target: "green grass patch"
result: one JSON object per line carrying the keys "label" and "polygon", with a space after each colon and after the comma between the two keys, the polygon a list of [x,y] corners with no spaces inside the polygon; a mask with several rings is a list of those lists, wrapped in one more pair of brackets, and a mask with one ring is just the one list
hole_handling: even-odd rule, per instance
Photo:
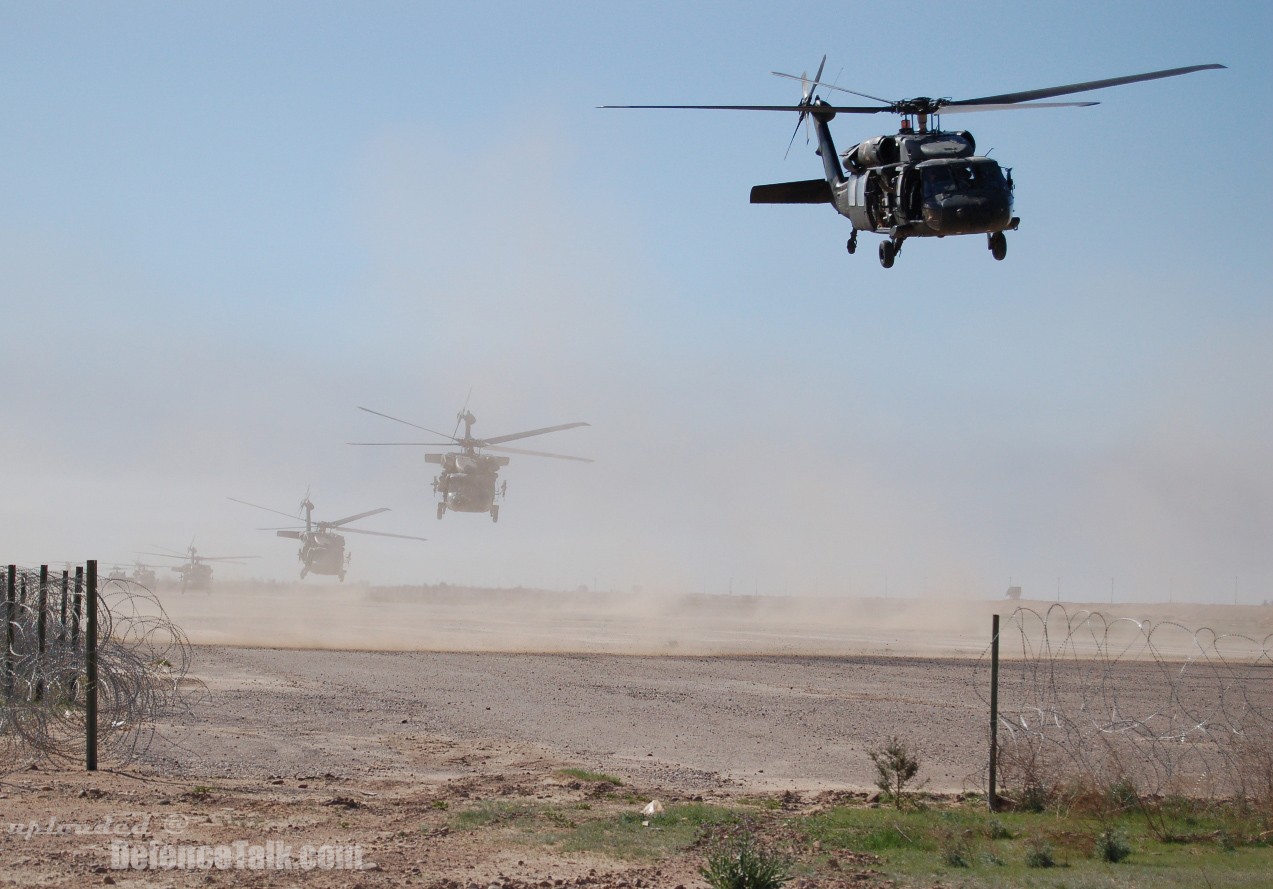
{"label": "green grass patch", "polygon": [[1273,847],[1252,828],[1259,826],[1248,815],[1211,808],[1171,807],[1163,816],[1167,823],[1193,826],[1195,832],[1163,841],[1143,812],[1129,812],[1114,818],[1024,813],[990,813],[981,807],[955,805],[916,811],[845,807],[790,819],[788,824],[823,851],[869,852],[880,857],[876,868],[903,889],[932,886],[936,882],[964,889],[1019,887],[1046,889],[1131,889],[1148,886],[1182,889],[1204,886],[1214,889],[1254,889],[1270,885],[1269,873],[1273,872]]}
{"label": "green grass patch", "polygon": [[536,807],[526,803],[512,802],[497,800],[485,800],[455,813],[450,820],[451,828],[457,830],[470,830],[497,825],[505,825],[534,818],[537,814]]}
{"label": "green grass patch", "polygon": [[1155,818],[1147,818],[1144,811],[1128,811],[1117,816],[1016,812],[989,813],[980,802],[952,803],[931,799],[921,808],[843,806],[807,814],[794,814],[768,805],[765,798],[752,796],[725,805],[674,803],[657,815],[644,816],[638,806],[607,800],[545,802],[526,798],[454,803],[445,816],[454,831],[487,831],[496,845],[535,847],[568,856],[585,853],[644,864],[680,855],[699,856],[706,866],[711,851],[740,830],[754,834],[758,845],[792,857],[790,872],[813,881],[843,879],[846,869],[867,869],[901,889],[924,889],[939,884],[950,889],[1137,889],[1144,886],[1166,889],[1267,889],[1273,869],[1273,834],[1269,817],[1226,806],[1169,800],[1155,804]]}
{"label": "green grass patch", "polygon": [[628,860],[652,860],[685,850],[698,841],[706,831],[719,825],[735,823],[739,817],[733,809],[697,803],[668,806],[663,813],[647,817],[638,812],[624,812],[581,822],[572,830],[561,833],[551,841],[562,852],[598,852]]}
{"label": "green grass patch", "polygon": [[617,786],[621,786],[625,783],[620,778],[602,773],[587,770],[579,768],[568,768],[559,770],[558,774],[564,776],[573,778],[585,782],[600,783],[604,782]]}

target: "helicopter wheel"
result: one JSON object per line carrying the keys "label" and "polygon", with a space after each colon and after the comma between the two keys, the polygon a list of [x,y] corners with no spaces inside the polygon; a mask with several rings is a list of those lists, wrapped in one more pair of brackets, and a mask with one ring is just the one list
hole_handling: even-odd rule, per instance
{"label": "helicopter wheel", "polygon": [[898,252],[895,243],[891,240],[886,240],[881,242],[879,249],[879,257],[882,267],[886,268],[891,268],[894,264],[895,258]]}
{"label": "helicopter wheel", "polygon": [[439,520],[442,519],[444,514],[446,510],[446,504],[442,502],[437,505],[437,517]]}
{"label": "helicopter wheel", "polygon": [[490,510],[492,522],[498,522],[499,515],[499,511],[500,507],[497,505],[493,505]]}
{"label": "helicopter wheel", "polygon": [[847,252],[851,255],[855,253],[857,248],[857,232],[855,230],[847,242],[846,246]]}
{"label": "helicopter wheel", "polygon": [[338,575],[338,578],[340,582],[344,582],[346,576],[344,571],[340,571]]}
{"label": "helicopter wheel", "polygon": [[1007,243],[1005,234],[1001,231],[988,234],[988,247],[996,261],[1001,261],[1006,257],[1007,249]]}
{"label": "helicopter wheel", "polygon": [[300,578],[303,579],[306,577],[309,571],[309,566],[304,566],[301,570],[300,574]]}

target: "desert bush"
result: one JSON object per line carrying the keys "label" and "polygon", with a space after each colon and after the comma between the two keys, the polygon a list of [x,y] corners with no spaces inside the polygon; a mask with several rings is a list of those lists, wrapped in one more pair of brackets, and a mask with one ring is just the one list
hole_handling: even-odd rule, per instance
{"label": "desert bush", "polygon": [[1010,828],[998,818],[993,818],[988,821],[986,828],[986,834],[990,839],[995,840],[1012,839],[1014,835]]}
{"label": "desert bush", "polygon": [[1273,733],[1248,730],[1243,732],[1233,744],[1233,753],[1238,779],[1237,794],[1258,813],[1266,817],[1273,817]]}
{"label": "desert bush", "polygon": [[880,790],[883,797],[892,799],[895,806],[900,808],[907,786],[915,777],[919,770],[919,761],[906,744],[896,737],[890,737],[882,749],[868,751],[868,755],[876,768],[876,785]]}
{"label": "desert bush", "polygon": [[710,848],[707,857],[707,863],[700,870],[700,874],[713,889],[778,889],[790,879],[790,860],[762,845],[748,826],[744,826]]}
{"label": "desert bush", "polygon": [[938,848],[943,863],[952,868],[970,868],[975,856],[969,840],[965,835],[949,834],[939,837]]}
{"label": "desert bush", "polygon": [[1040,813],[1048,809],[1054,802],[1058,793],[1058,783],[1043,740],[1035,736],[1022,736],[1008,739],[998,747],[999,780],[1015,808],[1025,811]]}
{"label": "desert bush", "polygon": [[1028,843],[1026,853],[1026,863],[1029,868],[1050,868],[1056,865],[1054,852],[1051,845],[1046,840],[1034,839]]}
{"label": "desert bush", "polygon": [[1110,828],[1101,832],[1097,839],[1095,850],[1096,857],[1110,863],[1117,863],[1122,861],[1130,855],[1132,850],[1126,836],[1119,830]]}

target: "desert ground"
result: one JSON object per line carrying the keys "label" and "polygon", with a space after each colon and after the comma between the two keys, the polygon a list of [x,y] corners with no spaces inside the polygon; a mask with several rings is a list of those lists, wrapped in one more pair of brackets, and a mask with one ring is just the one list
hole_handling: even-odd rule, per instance
{"label": "desert ground", "polygon": [[[576,850],[554,836],[564,820],[638,815],[647,803],[755,806],[759,818],[774,808],[807,810],[872,793],[870,751],[896,735],[918,753],[927,790],[950,795],[984,790],[987,755],[986,661],[992,613],[1011,614],[1013,603],[686,597],[674,599],[531,591],[472,591],[268,584],[161,595],[165,608],[194,645],[187,709],[163,719],[139,760],[86,773],[75,763],[25,765],[0,777],[1,886],[246,884],[251,885],[701,886],[701,851],[633,859],[599,844]],[[359,870],[112,870],[110,832],[139,843],[358,845]],[[1273,631],[1273,609],[1163,605],[1101,609],[1106,614],[1263,638]],[[865,856],[818,885],[885,885]],[[1129,693],[1158,694],[1156,664],[1132,657],[1126,666]],[[1188,639],[1176,632],[1181,651],[1167,654],[1190,657]],[[1005,634],[1005,659],[1021,651]],[[1022,603],[1044,612],[1050,603]]]}

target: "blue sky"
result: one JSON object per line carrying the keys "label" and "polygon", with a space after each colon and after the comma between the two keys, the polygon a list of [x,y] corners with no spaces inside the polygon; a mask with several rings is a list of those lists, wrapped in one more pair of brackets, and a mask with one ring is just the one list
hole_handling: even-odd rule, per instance
{"label": "blue sky", "polygon": [[[1262,4],[1027,4],[779,4],[385,3],[0,3],[0,96],[8,135],[0,185],[0,291],[8,343],[0,354],[9,489],[0,511],[15,560],[126,559],[152,545],[262,554],[251,573],[288,578],[295,557],[229,495],[288,509],[310,485],[321,515],[392,507],[365,527],[429,536],[427,545],[351,537],[354,577],[379,582],[458,582],[721,592],[997,596],[1011,579],[1042,597],[1143,599],[1273,599],[1269,251],[1270,178],[1261,172],[1273,68],[1266,42],[1273,16]],[[1014,173],[1021,226],[998,264],[977,237],[911,242],[893,270],[879,268],[872,235],[852,258],[843,249],[849,226],[826,207],[749,207],[751,185],[816,177],[820,166],[802,137],[782,159],[794,121],[785,115],[597,110],[607,103],[786,103],[799,87],[768,72],[813,70],[824,52],[830,79],[875,96],[973,96],[1215,61],[1230,68],[1092,93],[1096,107],[947,118]],[[501,523],[462,514],[437,522],[422,454],[347,447],[347,441],[397,438],[397,428],[354,409],[357,404],[445,428],[470,391],[480,433],[495,434],[581,419],[594,425],[536,441],[542,448],[597,458],[591,466],[514,457]],[[882,116],[832,122],[841,149],[895,124]]]}

